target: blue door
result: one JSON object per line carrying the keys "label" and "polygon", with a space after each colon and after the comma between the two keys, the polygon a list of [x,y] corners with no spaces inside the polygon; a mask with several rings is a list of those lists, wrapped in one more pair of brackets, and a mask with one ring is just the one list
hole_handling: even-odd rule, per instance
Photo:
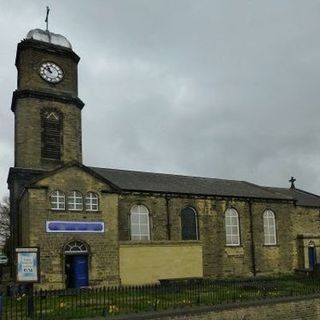
{"label": "blue door", "polygon": [[313,270],[316,263],[316,252],[315,247],[308,247],[309,264],[310,269]]}
{"label": "blue door", "polygon": [[73,264],[72,262],[73,268],[73,278],[74,282],[73,287],[76,288],[87,287],[88,285],[88,256],[82,255],[80,256],[73,256]]}
{"label": "blue door", "polygon": [[68,258],[70,265],[69,275],[67,275],[69,279],[67,286],[68,287],[72,288],[76,288],[87,287],[88,285],[88,256],[86,255],[73,255],[68,257],[69,259]]}

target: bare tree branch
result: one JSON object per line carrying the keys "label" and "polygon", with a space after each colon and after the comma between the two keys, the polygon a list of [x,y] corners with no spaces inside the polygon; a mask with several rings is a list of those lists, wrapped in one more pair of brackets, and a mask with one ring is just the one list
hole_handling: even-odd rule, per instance
{"label": "bare tree branch", "polygon": [[6,197],[0,203],[0,247],[4,247],[3,246],[8,238],[9,238],[10,232],[10,204],[9,199],[10,198]]}

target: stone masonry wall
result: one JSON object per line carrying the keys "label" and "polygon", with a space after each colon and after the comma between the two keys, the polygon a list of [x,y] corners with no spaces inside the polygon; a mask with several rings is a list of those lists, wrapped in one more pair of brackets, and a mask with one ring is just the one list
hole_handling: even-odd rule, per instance
{"label": "stone masonry wall", "polygon": [[276,319],[287,320],[320,320],[320,297],[309,298],[311,297],[299,298],[284,299],[280,299],[273,301],[264,301],[249,303],[229,305],[229,306],[202,307],[185,310],[166,311],[162,312],[145,314],[130,315],[115,317],[115,320],[146,320],[150,319],[157,320],[223,320],[272,320]]}
{"label": "stone masonry wall", "polygon": [[[77,106],[67,103],[55,102],[49,98],[37,99],[29,97],[17,99],[15,107],[15,167],[32,168],[52,169],[63,163],[75,160],[81,163],[82,159],[81,140],[81,111]],[[72,97],[76,98],[78,94],[77,71],[77,62],[72,58],[72,54],[68,51],[38,48],[34,44],[33,47],[23,46],[18,52],[17,58],[18,80],[18,91],[23,90],[32,90],[41,93],[51,93],[61,95],[61,97]],[[48,107],[55,108],[63,114],[63,139],[61,162],[57,161],[47,161],[41,160],[41,127],[40,114],[42,109]],[[42,79],[39,73],[40,67],[43,62],[53,62],[59,65],[63,71],[64,77],[61,82],[53,84]]]}
{"label": "stone masonry wall", "polygon": [[[257,275],[261,274],[265,275],[268,274],[272,274],[292,272],[297,267],[295,258],[296,234],[293,225],[292,216],[296,213],[296,208],[293,204],[279,203],[265,203],[262,202],[253,204],[253,227],[256,261],[256,267]],[[263,212],[267,209],[274,211],[276,222],[276,229],[277,245],[265,245],[264,242],[263,217]]]}
{"label": "stone masonry wall", "polygon": [[[320,212],[319,208],[315,208],[297,207],[295,213],[292,217],[293,225],[292,229],[294,235],[296,235],[295,241],[296,243],[294,255],[297,259],[296,264],[299,269],[309,268],[308,246],[310,243],[314,243],[317,257],[320,257]],[[318,258],[318,264],[320,262]]]}
{"label": "stone masonry wall", "polygon": [[[133,193],[120,196],[119,211],[119,240],[130,240],[130,227],[129,223],[130,209],[134,204],[141,204],[146,206],[150,212],[151,241],[181,241],[181,210],[188,206],[194,208],[198,215],[198,225],[200,238],[203,248],[203,271],[205,277],[218,277],[251,276],[253,272],[252,239],[254,243],[255,269],[257,275],[262,274],[291,273],[297,265],[295,253],[296,247],[296,231],[293,227],[291,216],[295,213],[296,207],[291,203],[266,201],[248,203],[248,201],[230,198],[230,200],[189,197],[170,197],[168,201],[165,196],[158,194],[144,194]],[[224,214],[227,208],[235,208],[239,214],[240,234],[240,246],[225,246],[225,223]],[[277,233],[277,245],[264,245],[263,214],[267,208],[275,212]],[[250,204],[252,213],[253,235],[250,229]]]}
{"label": "stone masonry wall", "polygon": [[[15,166],[26,168],[34,168],[51,169],[62,163],[59,162],[41,159],[41,110],[49,105],[46,101],[39,99],[29,98],[27,99],[19,99],[17,103],[15,114]],[[54,108],[63,114],[63,131],[61,160],[64,164],[73,161],[77,161],[81,163],[82,159],[81,140],[81,110],[75,106],[58,102],[50,102],[50,108]]]}
{"label": "stone masonry wall", "polygon": [[[78,93],[77,70],[77,63],[67,54],[63,54],[60,52],[55,51],[51,49],[47,50],[33,48],[25,48],[20,52],[17,63],[18,73],[18,89],[22,90],[27,89],[33,90],[48,91],[54,93],[65,94],[76,97]],[[56,84],[52,84],[45,81],[40,77],[39,73],[40,65],[45,62],[53,62],[59,65],[64,73],[64,77],[62,81]]]}
{"label": "stone masonry wall", "polygon": [[[28,199],[21,202],[21,212],[26,226],[30,225],[30,232],[22,235],[23,245],[40,246],[41,252],[41,270],[42,280],[47,283],[45,288],[64,288],[64,258],[63,247],[68,241],[77,240],[85,242],[90,247],[89,264],[90,286],[119,283],[119,241],[127,241],[133,246],[141,246],[141,242],[130,241],[130,229],[129,222],[130,208],[136,204],[142,204],[148,208],[150,215],[150,221],[151,241],[145,241],[145,245],[161,241],[170,243],[181,240],[181,210],[189,205],[196,210],[198,217],[198,225],[200,238],[198,242],[202,247],[203,277],[223,278],[227,277],[252,276],[255,264],[256,275],[262,275],[292,273],[297,266],[299,253],[297,241],[297,233],[308,230],[312,232],[317,232],[318,211],[309,208],[295,207],[292,203],[269,201],[262,202],[234,199],[227,200],[223,199],[187,197],[166,197],[160,194],[145,194],[133,193],[118,195],[113,193],[108,185],[79,168],[75,166],[60,171],[38,182],[34,188],[28,189],[27,195]],[[96,213],[66,211],[62,212],[50,210],[50,195],[53,190],[60,190],[66,193],[72,190],[78,190],[84,194],[90,191],[96,192],[99,196],[100,202],[100,211]],[[45,222],[48,220],[105,221],[107,231],[103,234],[54,234],[45,232]],[[227,208],[235,208],[239,214],[240,234],[240,246],[225,246],[225,222],[224,215]],[[264,244],[263,224],[263,214],[266,209],[272,210],[276,214],[277,244],[272,246]],[[252,215],[252,231],[251,233],[250,211]],[[253,260],[252,240],[254,244],[254,258]],[[309,221],[302,226],[302,219]],[[300,223],[301,229],[295,227]]]}
{"label": "stone masonry wall", "polygon": [[[76,240],[86,243],[89,248],[89,286],[101,286],[119,283],[119,260],[118,237],[118,223],[117,219],[118,207],[118,195],[102,192],[102,190],[107,190],[108,186],[77,167],[71,167],[42,180],[38,183],[36,187],[28,190],[28,199],[29,207],[25,206],[23,214],[29,222],[29,228],[28,233],[23,236],[25,246],[36,246],[40,247],[41,270],[41,280],[42,284],[37,285],[37,288],[50,289],[65,288],[64,260],[64,247],[69,241]],[[50,195],[53,190],[59,190],[65,192],[66,196],[69,191],[75,190],[79,191],[84,195],[90,191],[98,194],[100,203],[100,209],[98,212],[74,211],[55,211],[50,209]],[[46,220],[79,221],[103,221],[105,224],[105,233],[50,233],[46,232]]]}

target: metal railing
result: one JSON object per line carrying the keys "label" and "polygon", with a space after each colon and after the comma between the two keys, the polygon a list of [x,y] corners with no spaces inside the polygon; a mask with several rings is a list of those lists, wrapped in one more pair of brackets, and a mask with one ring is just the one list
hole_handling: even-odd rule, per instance
{"label": "metal railing", "polygon": [[0,299],[2,314],[1,319],[67,319],[87,317],[105,316],[109,318],[113,315],[181,308],[204,305],[228,304],[233,302],[250,301],[261,299],[270,299],[280,297],[287,297],[320,293],[320,278],[283,277],[281,278],[267,278],[259,279],[255,278],[243,280],[214,280],[210,279],[178,280],[168,281],[158,285],[128,286],[59,290],[29,292],[10,294],[3,294]]}

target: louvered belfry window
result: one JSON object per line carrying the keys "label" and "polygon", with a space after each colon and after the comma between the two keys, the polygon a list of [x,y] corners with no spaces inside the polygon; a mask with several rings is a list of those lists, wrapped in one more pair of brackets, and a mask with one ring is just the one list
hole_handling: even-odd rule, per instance
{"label": "louvered belfry window", "polygon": [[61,145],[62,139],[61,135],[62,129],[62,115],[55,111],[47,111],[42,114],[42,133],[41,154],[42,158],[57,160],[61,160]]}

